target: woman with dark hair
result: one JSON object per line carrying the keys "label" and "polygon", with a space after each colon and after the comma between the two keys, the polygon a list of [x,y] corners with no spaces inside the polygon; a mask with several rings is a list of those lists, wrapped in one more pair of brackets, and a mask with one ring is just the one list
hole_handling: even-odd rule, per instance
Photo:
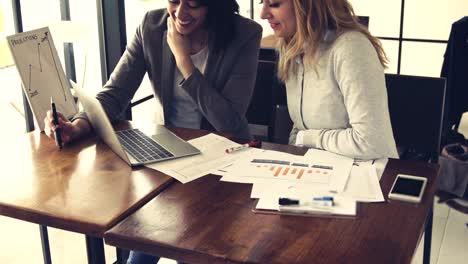
{"label": "woman with dark hair", "polygon": [[359,23],[348,0],[264,0],[260,17],[267,19],[279,41],[277,48],[279,52],[278,76],[286,83],[288,110],[294,125],[290,135],[290,144],[301,145],[325,150],[354,158],[365,159],[373,159],[385,157],[398,158],[390,120],[384,74],[387,58],[379,40],[371,35],[367,29]]}
{"label": "woman with dark hair", "polygon": [[[255,82],[258,55],[262,30],[259,24],[238,15],[239,7],[235,0],[168,0],[166,9],[154,10],[147,13],[102,91],[96,95],[111,120],[118,120],[129,105],[145,74],[148,74],[154,95],[162,105],[165,124],[178,127],[215,130],[221,132],[228,132],[239,138],[251,138],[245,114],[249,105]],[[62,139],[65,144],[90,132],[91,128],[85,113],[80,113],[69,122],[63,115],[59,114],[59,126],[62,131]],[[45,131],[48,136],[53,138],[55,128],[50,111],[45,119]]]}

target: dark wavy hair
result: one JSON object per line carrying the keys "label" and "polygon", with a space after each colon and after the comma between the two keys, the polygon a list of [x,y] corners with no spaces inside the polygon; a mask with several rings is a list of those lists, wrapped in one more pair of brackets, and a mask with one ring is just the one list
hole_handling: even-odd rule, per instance
{"label": "dark wavy hair", "polygon": [[200,4],[208,7],[208,11],[206,19],[206,25],[213,33],[210,37],[210,41],[214,44],[213,51],[218,51],[224,48],[231,41],[234,36],[235,28],[235,18],[239,12],[239,6],[236,0],[199,0]]}

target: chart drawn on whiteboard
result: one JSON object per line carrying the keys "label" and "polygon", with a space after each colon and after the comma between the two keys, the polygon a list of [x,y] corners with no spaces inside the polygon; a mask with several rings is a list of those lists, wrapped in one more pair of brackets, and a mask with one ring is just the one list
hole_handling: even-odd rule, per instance
{"label": "chart drawn on whiteboard", "polygon": [[53,97],[57,107],[60,112],[69,118],[76,114],[78,109],[70,91],[70,85],[67,79],[58,56],[49,28],[47,27],[13,35],[7,37],[10,49],[23,84],[23,89],[41,131],[45,128],[43,121],[48,110],[50,110],[50,98]]}

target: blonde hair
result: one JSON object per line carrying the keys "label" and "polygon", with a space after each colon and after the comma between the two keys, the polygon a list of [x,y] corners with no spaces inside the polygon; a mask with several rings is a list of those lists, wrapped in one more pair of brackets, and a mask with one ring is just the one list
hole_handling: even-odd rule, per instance
{"label": "blonde hair", "polygon": [[[374,47],[377,53],[381,64],[385,68],[388,63],[388,59],[379,40],[370,34],[366,27],[360,24],[350,3],[346,0],[292,0],[296,19],[296,33],[289,39],[280,39],[278,46],[279,55],[278,70],[278,76],[283,81],[287,80],[290,73],[295,71],[297,66],[294,62],[296,57],[303,55],[306,63],[313,64],[318,48],[324,37],[327,29],[337,30],[335,39],[345,32],[352,31],[360,32],[367,37]],[[307,42],[307,51],[304,50],[304,46]]]}

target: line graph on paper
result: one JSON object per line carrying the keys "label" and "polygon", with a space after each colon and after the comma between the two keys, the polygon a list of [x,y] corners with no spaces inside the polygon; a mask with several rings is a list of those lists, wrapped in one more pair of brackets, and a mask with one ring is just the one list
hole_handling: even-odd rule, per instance
{"label": "line graph on paper", "polygon": [[40,129],[43,130],[43,121],[47,112],[50,108],[50,99],[52,96],[59,111],[67,117],[73,116],[78,110],[70,91],[70,86],[63,69],[50,32],[48,27],[12,35],[7,37],[10,49],[23,84],[23,90],[27,98]]}

